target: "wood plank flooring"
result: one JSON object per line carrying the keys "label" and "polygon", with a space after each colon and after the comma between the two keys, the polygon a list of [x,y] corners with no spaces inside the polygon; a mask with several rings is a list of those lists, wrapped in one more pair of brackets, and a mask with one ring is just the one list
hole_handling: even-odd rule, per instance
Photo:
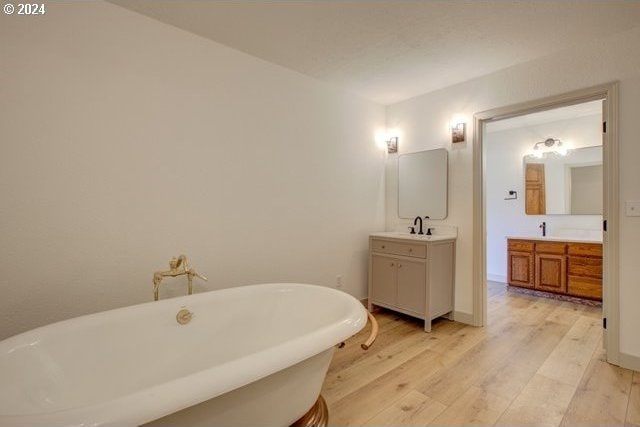
{"label": "wood plank flooring", "polygon": [[589,426],[597,425],[640,426],[640,373],[616,367],[605,362],[602,347],[601,313],[599,308],[508,292],[504,284],[490,282],[488,296],[488,327],[477,328],[442,319],[436,321],[430,334],[424,333],[422,321],[389,311],[376,312],[380,327],[378,339],[367,352],[359,349],[369,332],[368,328],[348,340],[344,348],[337,349],[322,390],[329,407],[329,425],[334,426],[491,426]]}

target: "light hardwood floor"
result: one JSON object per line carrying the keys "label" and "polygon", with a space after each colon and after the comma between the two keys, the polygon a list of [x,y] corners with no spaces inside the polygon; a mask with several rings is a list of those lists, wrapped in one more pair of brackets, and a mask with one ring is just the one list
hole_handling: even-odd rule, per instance
{"label": "light hardwood floor", "polygon": [[368,335],[368,328],[350,339],[342,349],[337,349],[321,392],[329,405],[330,426],[388,426],[451,425],[546,426],[603,425],[640,426],[640,373],[612,366],[605,362],[602,347],[601,312],[598,308],[507,292],[504,284],[490,283],[488,302],[488,327],[476,328],[443,319],[435,321],[431,334],[425,333],[419,320],[388,311],[376,312],[380,327],[378,339],[367,352],[359,348]]}

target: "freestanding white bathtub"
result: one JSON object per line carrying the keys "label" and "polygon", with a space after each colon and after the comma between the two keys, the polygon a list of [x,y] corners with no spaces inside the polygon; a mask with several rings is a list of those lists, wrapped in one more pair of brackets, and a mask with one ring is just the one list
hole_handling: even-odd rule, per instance
{"label": "freestanding white bathtub", "polygon": [[[0,427],[37,426],[135,426],[144,424],[181,426],[196,425],[223,426],[243,425],[259,426],[268,425],[289,426],[311,408],[318,397],[335,345],[362,329],[368,320],[364,307],[354,298],[342,292],[319,286],[296,284],[265,284],[240,287],[147,303],[80,317],[43,327],[0,341]],[[181,326],[175,316],[184,307],[194,315],[189,323]]]}

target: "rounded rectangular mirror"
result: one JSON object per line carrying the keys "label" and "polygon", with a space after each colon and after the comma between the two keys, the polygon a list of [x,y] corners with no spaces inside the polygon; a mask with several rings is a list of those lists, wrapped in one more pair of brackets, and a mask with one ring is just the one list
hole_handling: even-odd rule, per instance
{"label": "rounded rectangular mirror", "polygon": [[398,214],[400,218],[412,219],[418,216],[428,216],[432,219],[443,219],[447,217],[448,153],[445,148],[437,149],[401,155],[398,159]]}

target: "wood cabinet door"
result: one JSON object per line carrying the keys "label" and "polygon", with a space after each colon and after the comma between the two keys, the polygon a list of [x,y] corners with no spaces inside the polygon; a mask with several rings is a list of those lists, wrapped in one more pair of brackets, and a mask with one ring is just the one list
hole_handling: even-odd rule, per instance
{"label": "wood cabinet door", "polygon": [[535,288],[541,290],[563,293],[567,293],[566,276],[566,258],[564,255],[550,254],[536,254],[535,259],[536,266],[535,271]]}
{"label": "wood cabinet door", "polygon": [[371,297],[373,301],[392,305],[396,305],[397,281],[397,260],[393,258],[376,255],[372,255],[372,270]]}
{"label": "wood cabinet door", "polygon": [[531,215],[538,215],[546,213],[545,179],[544,164],[527,164],[525,170],[525,213]]}
{"label": "wood cabinet door", "polygon": [[426,303],[426,267],[425,263],[409,261],[399,260],[397,266],[397,307],[414,312],[424,316]]}
{"label": "wood cabinet door", "polygon": [[508,251],[508,283],[511,285],[533,288],[534,286],[534,254],[530,252]]}

